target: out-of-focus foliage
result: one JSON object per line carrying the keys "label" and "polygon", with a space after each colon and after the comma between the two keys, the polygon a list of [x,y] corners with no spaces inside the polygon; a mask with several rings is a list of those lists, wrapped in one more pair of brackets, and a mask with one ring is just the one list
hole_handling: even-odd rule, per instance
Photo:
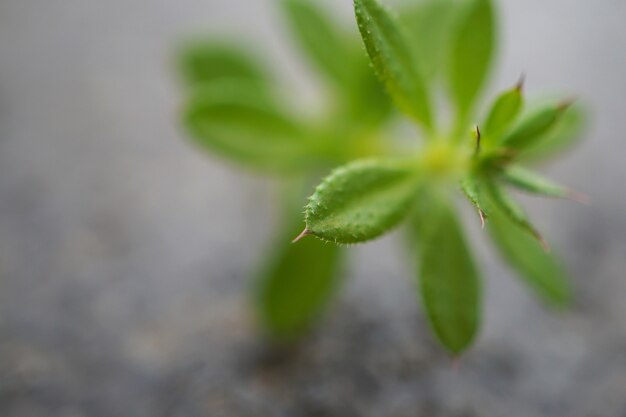
{"label": "out-of-focus foliage", "polygon": [[279,4],[288,29],[293,34],[293,45],[300,48],[305,59],[319,72],[321,82],[326,82],[328,95],[322,108],[315,117],[305,117],[296,111],[297,94],[286,100],[278,75],[271,75],[264,57],[255,55],[249,47],[210,40],[192,41],[182,47],[178,55],[178,69],[186,90],[182,116],[184,127],[193,144],[199,149],[219,156],[244,167],[275,176],[279,180],[300,185],[284,187],[286,195],[278,200],[291,202],[281,209],[287,224],[272,242],[265,263],[260,267],[255,300],[260,321],[270,337],[283,343],[298,337],[313,324],[328,303],[341,278],[340,269],[343,248],[315,240],[308,240],[298,245],[289,244],[302,226],[300,200],[322,173],[331,167],[357,158],[378,155],[388,144],[383,142],[383,136],[393,115],[391,103],[372,70],[360,43],[356,26],[340,25],[320,2],[305,0],[280,0]]}
{"label": "out-of-focus foliage", "polygon": [[310,326],[326,305],[341,279],[340,269],[343,249],[336,245],[310,239],[298,244],[287,244],[302,228],[301,221],[298,217],[294,227],[289,227],[276,243],[274,255],[269,257],[267,266],[259,283],[258,296],[258,306],[262,322],[274,338],[280,341],[293,339]]}

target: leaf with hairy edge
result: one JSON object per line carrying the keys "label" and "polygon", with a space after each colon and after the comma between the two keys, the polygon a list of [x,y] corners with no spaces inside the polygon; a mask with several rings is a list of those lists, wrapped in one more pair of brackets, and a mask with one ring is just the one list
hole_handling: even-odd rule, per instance
{"label": "leaf with hairy edge", "polygon": [[386,87],[388,92],[401,110],[422,124],[429,131],[432,127],[432,118],[427,89],[422,75],[417,65],[404,33],[398,21],[382,6],[378,0],[354,0],[355,13],[360,32],[376,73]]}
{"label": "leaf with hairy edge", "polygon": [[456,0],[420,0],[422,1],[411,2],[402,8],[400,12],[401,23],[406,27],[410,45],[417,60],[417,64],[421,69],[426,79],[431,80],[437,78],[444,70],[447,58],[446,54],[451,38],[451,32],[454,19],[459,8]]}
{"label": "leaf with hairy edge", "polygon": [[424,200],[419,203],[424,206],[418,215],[424,217],[418,221],[421,226],[417,232],[419,239],[419,252],[421,263],[419,278],[422,299],[428,319],[439,341],[453,354],[459,354],[468,348],[474,340],[480,326],[480,314],[482,293],[480,279],[457,216],[451,204],[440,196]]}
{"label": "leaf with hairy edge", "polygon": [[340,269],[343,251],[341,247],[314,239],[309,239],[297,244],[290,244],[287,237],[291,237],[301,229],[301,225],[298,230],[289,227],[289,236],[285,235],[281,240],[284,244],[279,244],[275,253],[262,275],[258,291],[257,306],[264,327],[271,337],[278,341],[290,341],[299,336],[313,325],[329,302],[338,286],[341,278]]}
{"label": "leaf with hairy edge", "polygon": [[501,94],[494,102],[488,114],[486,121],[481,130],[487,140],[484,143],[490,142],[495,143],[502,133],[504,133],[512,126],[523,107],[523,97],[520,85]]}
{"label": "leaf with hairy edge", "polygon": [[583,105],[576,103],[566,109],[560,117],[555,126],[551,129],[538,140],[519,155],[519,160],[530,161],[540,161],[555,156],[555,155],[568,149],[578,142],[585,130],[587,123],[586,112]]}
{"label": "leaf with hairy edge", "polygon": [[184,45],[178,56],[178,68],[183,79],[188,86],[193,87],[203,83],[223,78],[242,80],[253,82],[259,86],[265,85],[268,81],[269,77],[264,69],[251,53],[242,48],[210,41],[194,41]]}
{"label": "leaf with hairy edge", "polygon": [[586,199],[584,195],[576,192],[569,188],[556,183],[518,165],[511,165],[502,171],[502,178],[510,184],[522,190],[532,193],[550,197],[565,198],[579,201],[583,201]]}
{"label": "leaf with hairy edge", "polygon": [[555,306],[564,306],[570,301],[571,293],[563,266],[552,253],[547,253],[532,236],[523,231],[500,210],[494,209],[491,214],[489,223],[487,227],[491,237],[504,258],[519,273],[521,278],[543,299]]}
{"label": "leaf with hairy edge", "polygon": [[487,77],[495,48],[495,27],[493,6],[490,0],[467,0],[466,8],[461,15],[456,26],[452,42],[449,75],[449,87],[458,111],[461,118],[465,118],[472,107]]}
{"label": "leaf with hairy edge", "polygon": [[341,244],[358,243],[378,237],[398,224],[408,213],[412,205],[420,179],[414,168],[408,166],[402,162],[393,160],[367,160],[354,162],[337,169],[318,186],[305,209],[306,227],[305,234],[312,234],[322,239]]}
{"label": "leaf with hairy edge", "polygon": [[485,181],[485,185],[489,195],[492,205],[500,209],[509,219],[513,223],[530,234],[532,236],[543,246],[545,251],[549,251],[549,248],[542,236],[529,221],[526,214],[521,206],[507,194],[503,188],[496,184],[490,181]]}
{"label": "leaf with hairy edge", "polygon": [[349,83],[353,75],[352,67],[346,64],[346,60],[350,59],[354,52],[350,47],[348,38],[320,7],[319,1],[311,0],[283,0],[281,3],[288,19],[292,30],[302,47],[308,54],[314,64],[332,80],[337,81],[340,85]]}
{"label": "leaf with hairy edge", "polygon": [[489,207],[478,179],[470,175],[461,180],[460,185],[464,194],[467,198],[477,210],[483,227],[485,224],[485,220],[489,215]]}
{"label": "leaf with hairy edge", "polygon": [[184,124],[194,143],[204,149],[216,152],[228,158],[254,167],[278,171],[306,168],[312,159],[311,154],[313,146],[304,129],[268,97],[261,94],[253,86],[242,81],[220,80],[206,83],[192,92],[186,103],[183,113]]}

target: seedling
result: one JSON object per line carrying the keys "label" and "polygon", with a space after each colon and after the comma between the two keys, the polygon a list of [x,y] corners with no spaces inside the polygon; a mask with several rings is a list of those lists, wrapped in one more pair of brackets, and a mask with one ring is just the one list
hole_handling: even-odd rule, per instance
{"label": "seedling", "polygon": [[[256,306],[265,329],[277,340],[293,340],[315,321],[338,285],[341,275],[340,267],[345,245],[369,241],[404,223],[418,267],[416,276],[425,314],[440,343],[454,355],[469,348],[480,328],[482,295],[480,276],[457,214],[455,193],[466,197],[502,255],[538,295],[554,306],[565,306],[571,296],[563,267],[515,199],[507,192],[509,187],[544,196],[581,200],[585,197],[528,170],[527,165],[569,147],[582,131],[583,111],[568,98],[525,104],[523,77],[495,98],[483,114],[478,104],[492,64],[497,41],[494,6],[491,0],[422,0],[391,11],[378,0],[353,0],[358,30],[344,31],[324,13],[315,0],[281,0],[281,6],[298,43],[329,85],[329,98],[319,118],[297,117],[276,96],[276,88],[261,66],[241,51],[213,43],[199,43],[186,48],[181,56],[181,67],[189,88],[184,114],[185,125],[196,145],[243,164],[288,178],[291,186],[285,193],[285,229],[280,235],[277,253],[272,255],[261,276]],[[298,231],[300,206],[296,203],[318,174],[334,165],[339,165],[316,187],[305,208],[305,223]],[[409,147],[396,140],[401,114],[420,129]],[[447,96],[450,107],[434,106],[440,96]]]}

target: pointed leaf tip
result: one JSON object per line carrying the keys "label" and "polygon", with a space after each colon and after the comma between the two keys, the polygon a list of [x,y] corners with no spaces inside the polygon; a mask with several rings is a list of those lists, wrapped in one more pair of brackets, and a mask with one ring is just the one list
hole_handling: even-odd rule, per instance
{"label": "pointed leaf tip", "polygon": [[305,214],[307,227],[317,238],[339,244],[359,243],[376,238],[399,224],[406,216],[413,205],[421,180],[419,173],[404,160],[389,159],[385,160],[366,160],[356,161],[335,170],[318,185],[306,208]]}
{"label": "pointed leaf tip", "polygon": [[522,93],[525,85],[526,77],[526,75],[523,71],[518,81],[515,86],[515,89],[520,93]]}
{"label": "pointed leaf tip", "polygon": [[311,231],[306,228],[298,235],[298,236],[291,241],[291,243],[296,243],[298,242],[305,237],[313,234]]}
{"label": "pointed leaf tip", "polygon": [[572,189],[558,184],[520,166],[513,165],[506,168],[503,172],[503,179],[510,184],[517,188],[527,192],[544,196],[551,197],[568,199],[573,201],[582,202],[588,201],[587,196]]}
{"label": "pointed leaf tip", "polygon": [[531,148],[541,141],[559,122],[567,109],[573,104],[573,100],[568,99],[560,102],[546,105],[536,109],[524,116],[510,132],[498,141],[504,146],[522,151]]}
{"label": "pointed leaf tip", "polygon": [[481,145],[481,133],[480,129],[478,125],[475,125],[474,136],[475,136],[476,144],[475,151],[475,155],[478,155],[480,151]]}
{"label": "pointed leaf tip", "polygon": [[[588,124],[588,117],[585,104],[579,100],[564,111],[560,112],[562,116],[552,130],[542,135],[536,142],[526,149],[520,156],[520,160],[527,162],[531,162],[544,161],[560,152],[564,151],[573,147],[581,138],[583,133],[587,130]],[[536,109],[547,105],[541,103],[531,106]],[[558,102],[554,102],[553,106],[557,106]]]}
{"label": "pointed leaf tip", "polygon": [[587,205],[591,203],[591,198],[587,194],[573,190],[569,190],[567,197],[570,200],[579,203]]}
{"label": "pointed leaf tip", "polygon": [[540,244],[545,253],[548,254],[551,252],[551,248],[549,244],[545,239],[537,230],[533,231],[533,234]]}
{"label": "pointed leaf tip", "polygon": [[525,231],[538,241],[545,252],[549,252],[550,249],[543,237],[529,220],[523,208],[513,199],[507,193],[504,188],[492,181],[489,181],[485,183],[491,202],[501,210],[504,215],[509,218],[510,221],[521,229]]}
{"label": "pointed leaf tip", "polygon": [[564,111],[566,110],[576,103],[577,99],[576,97],[570,97],[566,99],[565,99],[557,105],[557,109],[560,111]]}
{"label": "pointed leaf tip", "polygon": [[481,224],[481,228],[484,229],[486,224],[486,216],[483,210],[482,209],[478,209],[478,212]]}
{"label": "pointed leaf tip", "polygon": [[460,372],[461,366],[462,365],[460,356],[454,356],[453,358],[452,356],[451,367],[452,371],[456,374],[458,374]]}
{"label": "pointed leaf tip", "polygon": [[486,221],[488,217],[486,201],[482,195],[482,188],[477,178],[470,176],[465,178],[461,182],[461,190],[477,211],[481,224],[481,228],[485,229]]}
{"label": "pointed leaf tip", "polygon": [[514,87],[503,92],[498,95],[491,105],[486,119],[483,128],[488,145],[492,145],[498,142],[502,135],[507,132],[517,119],[524,105],[524,99],[522,91],[524,79],[523,76]]}

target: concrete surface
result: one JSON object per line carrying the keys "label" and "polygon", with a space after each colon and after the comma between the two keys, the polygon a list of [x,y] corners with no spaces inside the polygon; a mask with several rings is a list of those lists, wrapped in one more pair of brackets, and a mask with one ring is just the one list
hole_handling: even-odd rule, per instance
{"label": "concrete surface", "polygon": [[[353,249],[349,281],[323,324],[299,350],[281,356],[267,352],[258,336],[246,302],[251,273],[268,243],[274,222],[269,182],[197,153],[184,142],[175,118],[180,96],[169,59],[179,38],[199,30],[229,34],[261,46],[276,71],[284,75],[284,89],[315,100],[315,85],[283,37],[283,28],[270,0],[108,0],[0,0],[0,415],[4,417],[157,416],[342,416],[527,416],[626,417],[626,115],[623,108],[626,95],[626,3],[620,0],[553,0],[503,1],[505,49],[494,86],[503,88],[525,70],[530,91],[549,89],[575,92],[594,109],[594,124],[585,143],[548,170],[553,176],[591,194],[592,206],[527,199],[531,212],[567,259],[578,298],[571,312],[557,314],[543,310],[482,243],[477,246],[488,284],[483,335],[456,371],[432,340],[417,307],[398,241],[391,237]],[[335,5],[349,19],[350,0]]]}

